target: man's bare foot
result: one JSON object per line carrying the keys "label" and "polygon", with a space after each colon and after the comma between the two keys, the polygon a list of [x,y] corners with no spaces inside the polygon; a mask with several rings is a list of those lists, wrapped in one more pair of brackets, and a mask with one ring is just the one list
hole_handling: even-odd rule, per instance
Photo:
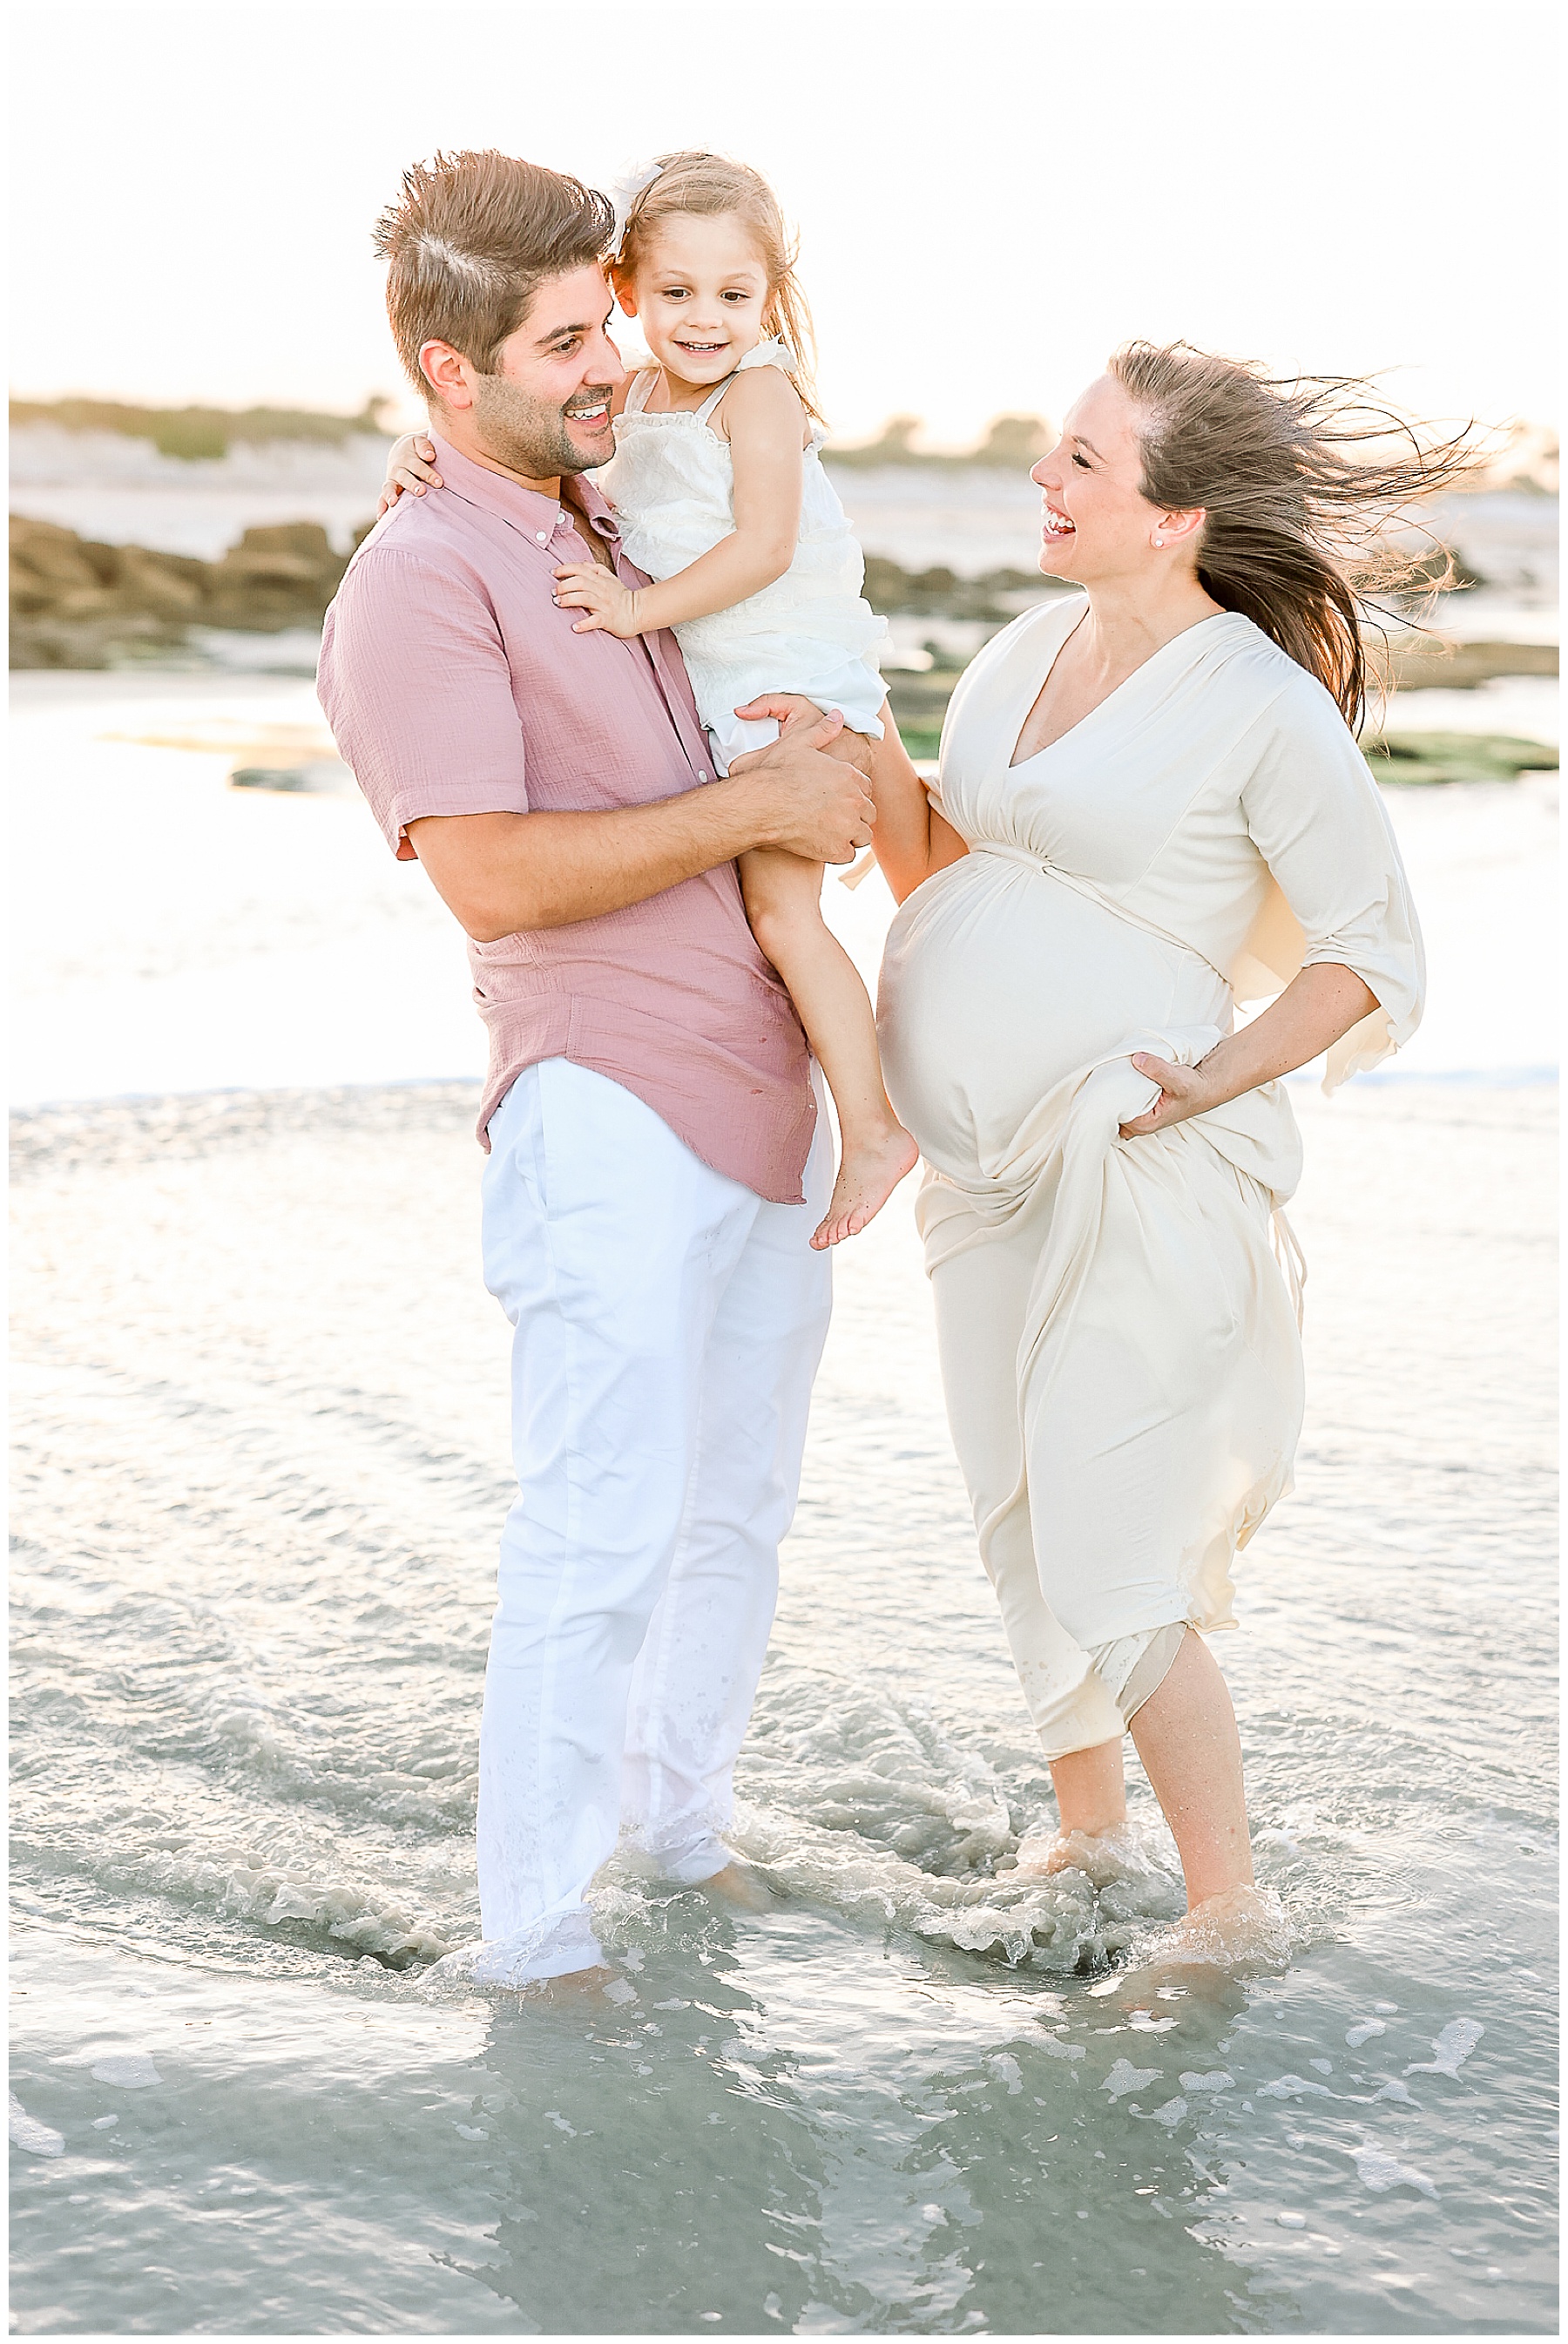
{"label": "man's bare foot", "polygon": [[920,1159],[914,1138],[896,1123],[871,1141],[846,1142],[829,1210],[809,1241],[814,1249],[823,1249],[861,1231]]}
{"label": "man's bare foot", "polygon": [[716,1894],[726,1902],[745,1911],[760,1913],[771,1910],[775,1901],[766,1884],[753,1867],[742,1859],[735,1858],[719,1871],[697,1884],[701,1891]]}

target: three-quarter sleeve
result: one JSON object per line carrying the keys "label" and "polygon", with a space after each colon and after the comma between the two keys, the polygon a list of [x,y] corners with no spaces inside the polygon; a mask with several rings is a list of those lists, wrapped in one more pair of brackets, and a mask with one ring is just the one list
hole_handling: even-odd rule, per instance
{"label": "three-quarter sleeve", "polygon": [[1323,1087],[1331,1092],[1351,1075],[1367,1070],[1411,1038],[1419,1025],[1424,1001],[1426,964],[1419,924],[1392,824],[1363,758],[1331,695],[1302,670],[1276,702],[1257,763],[1241,792],[1247,828],[1305,935],[1302,965],[1337,964],[1352,968],[1374,995],[1379,1005],[1330,1049]]}
{"label": "three-quarter sleeve", "polygon": [[425,816],[528,811],[523,737],[506,652],[494,610],[477,581],[457,564],[448,568],[387,545],[370,544],[355,560],[327,617],[318,674],[318,695],[339,748],[394,851],[407,859],[406,825]]}

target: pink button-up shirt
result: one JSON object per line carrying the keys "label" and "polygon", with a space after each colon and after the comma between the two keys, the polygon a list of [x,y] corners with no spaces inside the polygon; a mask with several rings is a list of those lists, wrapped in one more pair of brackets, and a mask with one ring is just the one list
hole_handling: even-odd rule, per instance
{"label": "pink button-up shirt", "polygon": [[[625,642],[602,631],[574,634],[575,612],[554,606],[554,569],[588,557],[576,510],[479,466],[438,440],[442,489],[400,499],[356,553],[325,622],[317,689],[337,743],[395,852],[413,857],[405,827],[422,817],[537,811],[601,811],[667,800],[712,779],[711,759],[677,645],[668,631]],[[770,1200],[798,1202],[815,1118],[805,1041],[791,999],[751,938],[731,862],[634,904],[581,922],[469,945],[477,1005],[488,1030],[491,1054],[478,1136],[522,1068],[558,1055],[604,1074],[641,1098],[704,1160]],[[623,556],[611,508],[584,480],[585,510],[627,585],[648,582]]]}

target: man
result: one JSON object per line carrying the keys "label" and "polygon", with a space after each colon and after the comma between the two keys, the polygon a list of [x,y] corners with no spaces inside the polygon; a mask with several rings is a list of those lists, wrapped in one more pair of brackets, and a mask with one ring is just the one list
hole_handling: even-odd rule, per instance
{"label": "man", "polygon": [[378,227],[392,326],[405,366],[428,402],[444,488],[399,500],[360,548],[327,618],[319,692],[337,741],[398,857],[417,859],[466,931],[491,1056],[482,1116],[485,1278],[514,1324],[514,1450],[520,1493],[506,1524],[481,1728],[478,1862],[484,1943],[472,1958],[479,1980],[522,1985],[599,1963],[585,1892],[623,1833],[649,1871],[687,1884],[719,1878],[735,1862],[719,1834],[772,1621],[779,1542],[793,1513],[810,1386],[828,1325],[829,1268],[807,1242],[831,1186],[830,1153],[795,1010],[748,931],[732,857],[759,843],[838,863],[869,842],[874,810],[852,765],[823,752],[839,722],[800,727],[718,783],[674,640],[578,633],[553,599],[555,569],[592,557],[635,586],[608,506],[583,475],[612,452],[611,394],[623,371],[608,336],[609,206],[573,179],[487,152],[414,169]]}

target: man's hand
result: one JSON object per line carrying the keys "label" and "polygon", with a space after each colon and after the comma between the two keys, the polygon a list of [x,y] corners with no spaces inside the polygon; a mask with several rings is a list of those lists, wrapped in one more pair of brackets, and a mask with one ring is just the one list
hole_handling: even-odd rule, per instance
{"label": "man's hand", "polygon": [[580,610],[586,614],[573,624],[573,632],[605,631],[622,640],[631,640],[641,632],[638,618],[639,595],[595,561],[568,565],[556,571],[555,601],[561,607]]}
{"label": "man's hand", "polygon": [[[734,711],[743,720],[774,719],[779,723],[781,741],[792,743],[822,722],[825,712],[814,702],[799,694],[782,693],[760,697]],[[834,711],[841,727],[832,754],[854,765],[862,774],[869,777],[876,742],[844,726],[841,712]]]}
{"label": "man's hand", "polygon": [[[811,702],[779,699],[754,702],[739,714],[774,715],[783,727],[779,742],[737,757],[730,767],[730,784],[742,787],[747,827],[754,830],[754,844],[780,848],[814,863],[846,864],[869,843],[877,812],[859,771],[839,754],[845,730],[839,714],[823,715]],[[812,722],[788,722],[799,710],[809,710]]]}

